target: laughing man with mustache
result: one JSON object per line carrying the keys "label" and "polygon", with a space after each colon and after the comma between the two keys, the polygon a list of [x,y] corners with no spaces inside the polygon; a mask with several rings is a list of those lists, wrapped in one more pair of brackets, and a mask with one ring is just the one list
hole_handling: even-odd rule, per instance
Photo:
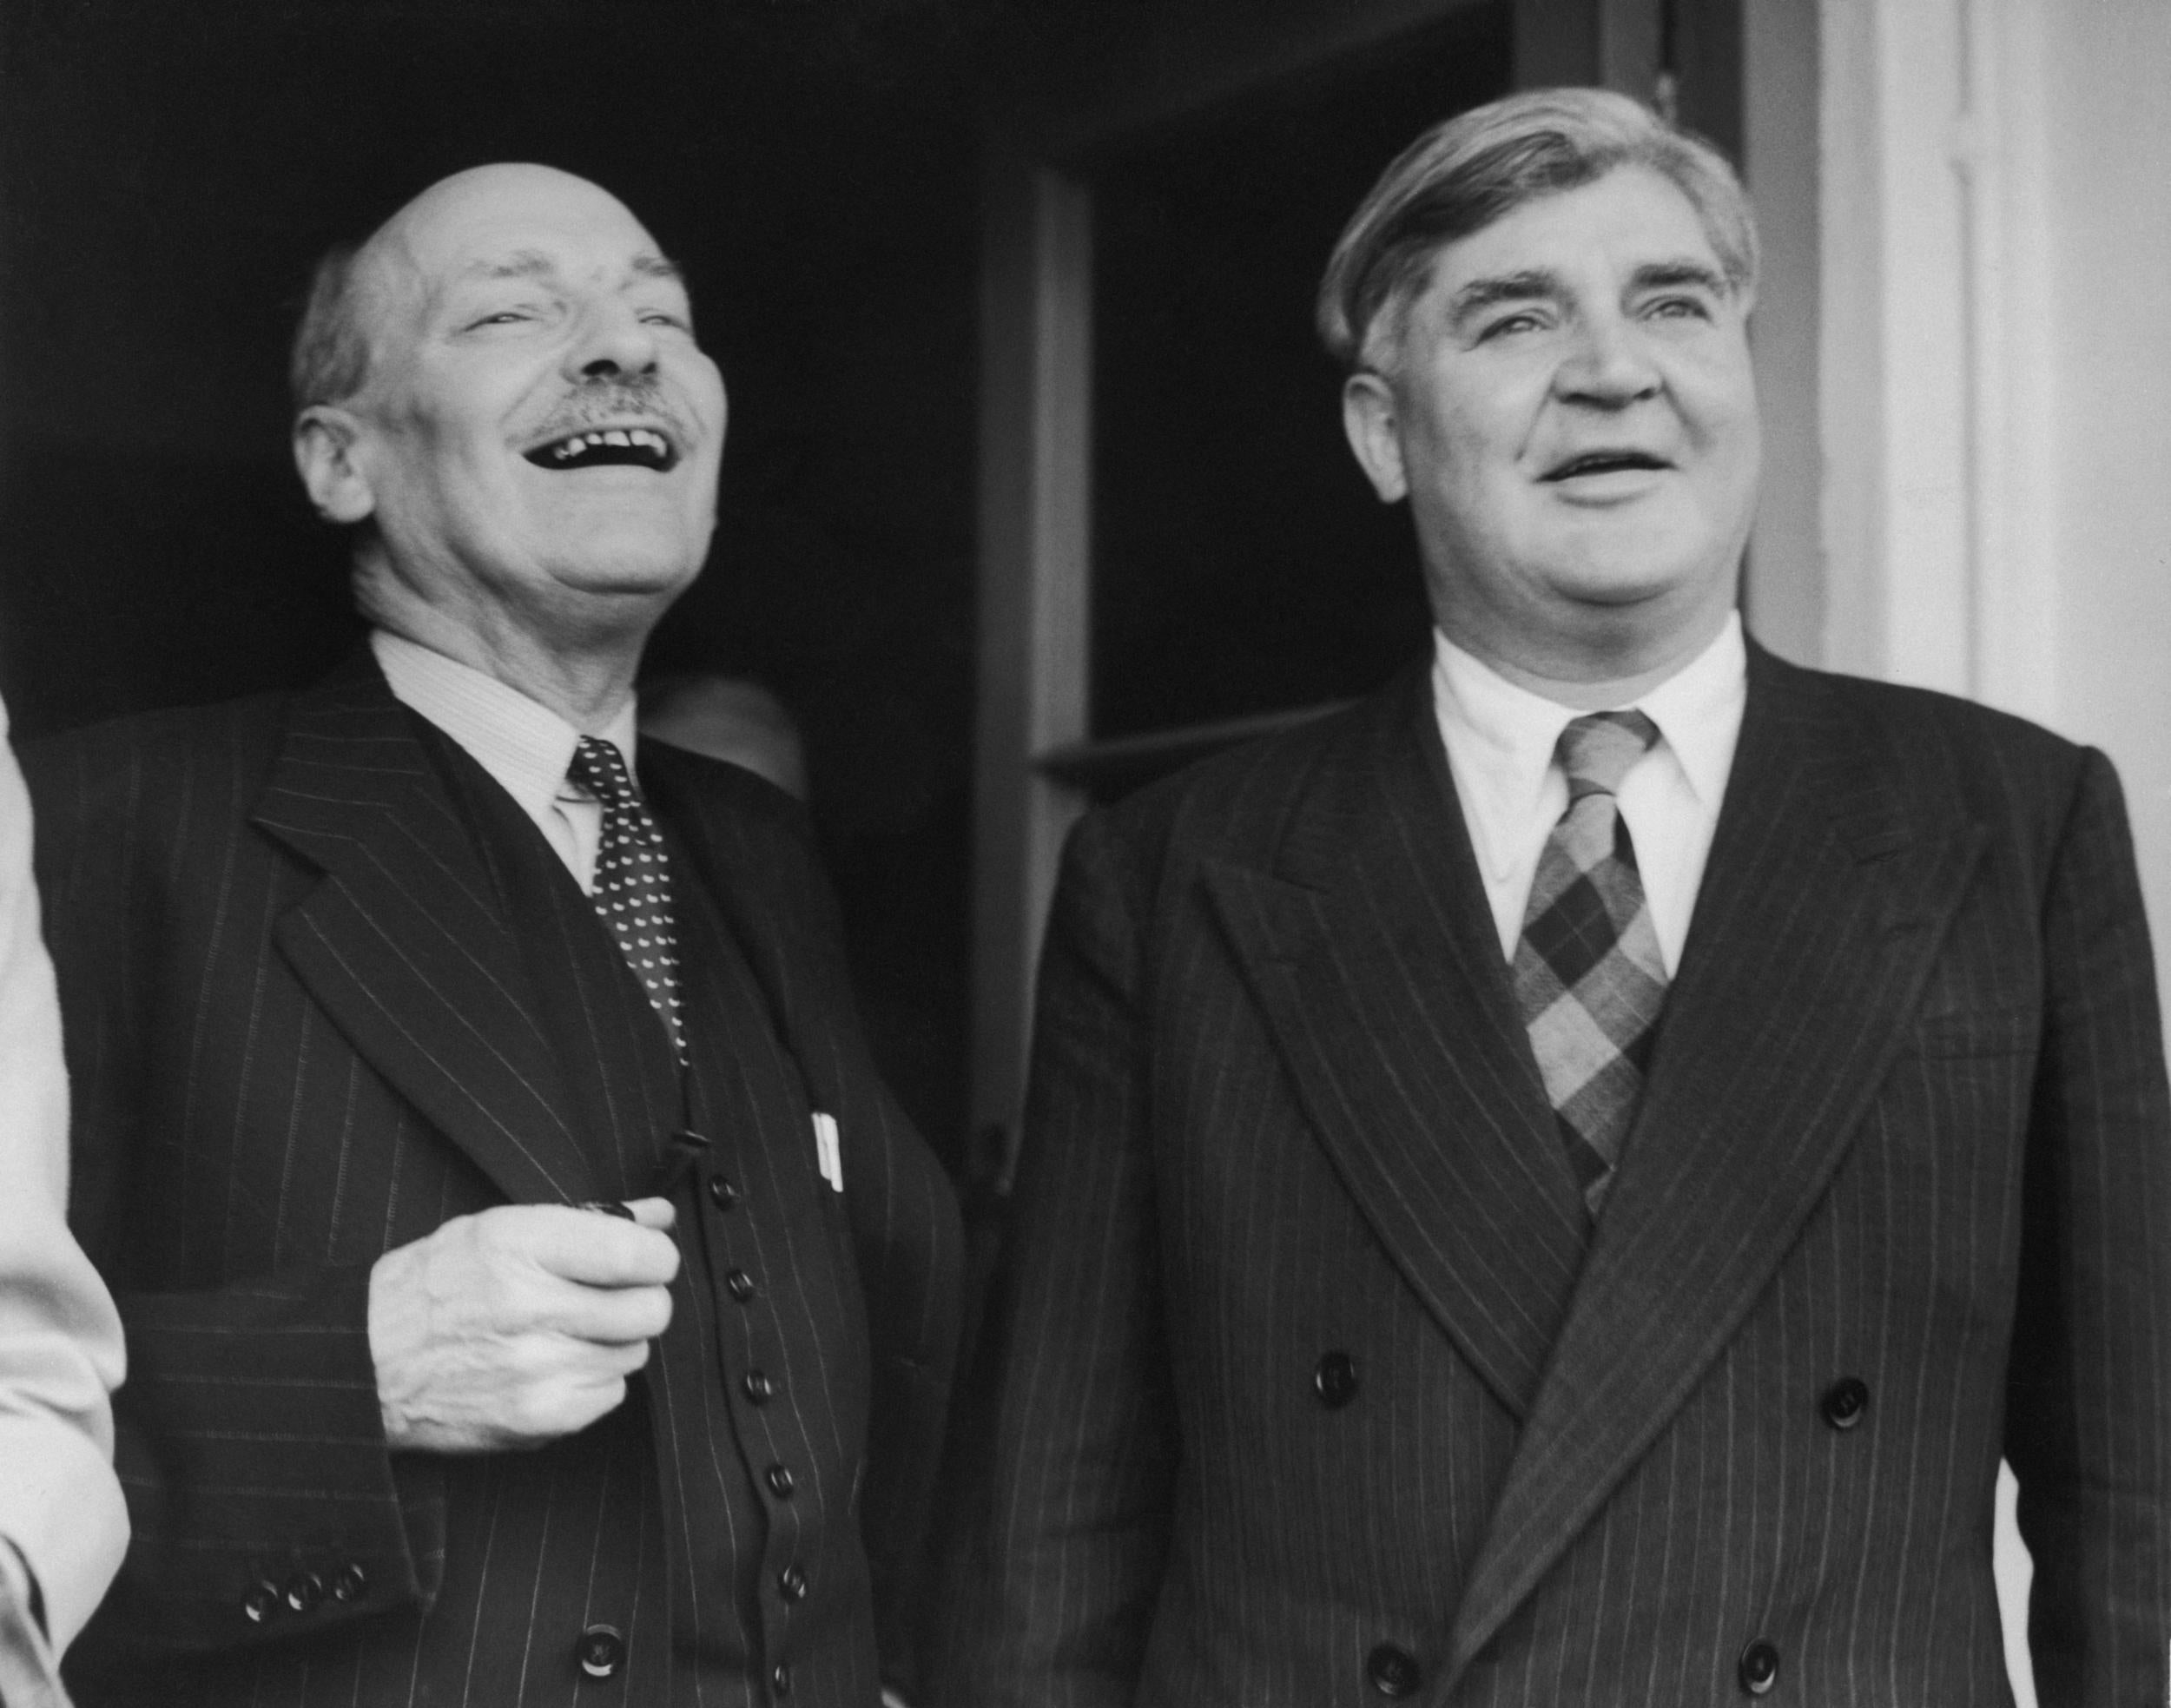
{"label": "laughing man with mustache", "polygon": [[70,1659],[82,1703],[871,1704],[904,1664],[888,1619],[910,1568],[945,1405],[959,1276],[956,1213],[940,1171],[876,1076],[854,1018],[834,912],[796,805],[749,773],[635,737],[634,676],[647,634],[704,559],[726,425],[721,375],[695,340],[684,283],[624,206],[594,185],[544,167],[506,164],[454,175],[322,267],[294,353],[295,459],[318,511],[353,531],[355,597],[374,628],[366,650],[309,691],[130,720],[60,739],[30,757],[43,880],[76,1091],[76,1226],[119,1297],[131,1356],[117,1450],[135,1535],[119,1586]]}

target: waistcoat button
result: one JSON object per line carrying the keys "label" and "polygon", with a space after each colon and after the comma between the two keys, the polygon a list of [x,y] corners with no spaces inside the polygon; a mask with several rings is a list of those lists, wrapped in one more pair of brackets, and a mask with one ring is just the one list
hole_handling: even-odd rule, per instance
{"label": "waistcoat button", "polygon": [[582,1673],[590,1678],[600,1679],[613,1677],[624,1665],[626,1646],[622,1632],[608,1624],[594,1624],[584,1629],[575,1644],[575,1657]]}

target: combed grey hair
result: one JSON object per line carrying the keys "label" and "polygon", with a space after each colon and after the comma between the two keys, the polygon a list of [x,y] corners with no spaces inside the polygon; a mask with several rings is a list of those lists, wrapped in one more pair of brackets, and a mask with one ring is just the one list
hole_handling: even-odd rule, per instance
{"label": "combed grey hair", "polygon": [[362,243],[342,242],[331,248],[318,262],[290,352],[288,379],[296,412],[317,404],[337,404],[351,399],[364,388],[369,375],[371,348],[362,307]]}
{"label": "combed grey hair", "polygon": [[1347,372],[1381,365],[1381,333],[1399,337],[1407,311],[1429,279],[1433,260],[1443,247],[1477,232],[1531,200],[1583,186],[1625,166],[1645,167],[1671,181],[1692,203],[1729,283],[1744,296],[1754,293],[1759,252],[1752,211],[1735,170],[1714,146],[1624,95],[1596,89],[1567,88],[1521,92],[1459,115],[1427,130],[1387,168],[1343,230],[1327,265],[1316,300],[1316,324],[1329,353]]}

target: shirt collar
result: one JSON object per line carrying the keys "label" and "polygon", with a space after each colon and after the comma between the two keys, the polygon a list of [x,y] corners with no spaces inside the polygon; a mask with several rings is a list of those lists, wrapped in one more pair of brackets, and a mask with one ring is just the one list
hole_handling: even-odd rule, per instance
{"label": "shirt collar", "polygon": [[[1580,713],[1511,682],[1435,629],[1434,692],[1438,716],[1468,737],[1462,748],[1486,796],[1514,822],[1536,813],[1561,731]],[[1654,722],[1705,813],[1716,814],[1725,788],[1739,720],[1727,715],[1745,696],[1745,647],[1739,612],[1730,612],[1719,635],[1694,658],[1634,703]],[[1495,846],[1479,814],[1470,827],[1480,863],[1496,874],[1511,860],[1509,850]]]}
{"label": "shirt collar", "polygon": [[1727,781],[1746,689],[1746,653],[1739,612],[1730,612],[1722,630],[1697,657],[1644,696],[1638,704],[1658,727],[1666,745],[1672,749],[1704,814],[1717,814]]}
{"label": "shirt collar", "polygon": [[[547,812],[561,792],[571,789],[566,775],[582,733],[547,707],[482,671],[386,630],[376,630],[370,636],[371,648],[394,696],[432,723],[465,750],[534,817]],[[631,773],[636,740],[637,706],[631,696],[600,734],[617,748]]]}

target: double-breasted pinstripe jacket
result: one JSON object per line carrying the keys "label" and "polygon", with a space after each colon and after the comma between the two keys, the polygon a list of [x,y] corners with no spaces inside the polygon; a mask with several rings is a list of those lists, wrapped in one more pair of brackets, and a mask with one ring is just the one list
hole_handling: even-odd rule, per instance
{"label": "double-breasted pinstripe jacket", "polygon": [[[135,1533],[120,1584],[69,1662],[82,1701],[391,1704],[872,1702],[878,1690],[877,1615],[910,1586],[956,1334],[960,1233],[947,1182],[877,1077],[855,1020],[836,920],[795,804],[736,768],[644,743],[638,769],[673,851],[691,1064],[681,1079],[663,1030],[592,908],[512,801],[453,743],[396,702],[366,655],[311,692],[124,721],[58,739],[30,753],[41,878],[75,1083],[77,1230],[120,1296],[131,1360],[117,1452]],[[671,1325],[624,1405],[588,1430],[537,1451],[461,1457],[387,1453],[366,1342],[367,1275],[379,1254],[488,1204],[637,1197],[676,1154],[682,1266]],[[813,1111],[838,1124],[845,1190],[832,1191],[817,1164]]]}
{"label": "double-breasted pinstripe jacket", "polygon": [[1420,672],[1345,714],[1211,762],[1082,823],[1069,845],[1046,952],[1006,1296],[996,1304],[946,1594],[945,1708],[992,1705],[1680,1705],[1747,1699],[1910,1708],[2009,1701],[1991,1564],[1993,1489],[2002,1450],[2020,1474],[2022,1527],[2036,1559],[2033,1659],[2045,1704],[2162,1704],[2171,1641],[2171,1127],[2148,942],[2117,782],[2102,756],[1957,700],[1795,669],[1752,648],[1745,721],[1717,832],[1634,1126],[1602,1218],[1588,1231],[1508,979]]}

